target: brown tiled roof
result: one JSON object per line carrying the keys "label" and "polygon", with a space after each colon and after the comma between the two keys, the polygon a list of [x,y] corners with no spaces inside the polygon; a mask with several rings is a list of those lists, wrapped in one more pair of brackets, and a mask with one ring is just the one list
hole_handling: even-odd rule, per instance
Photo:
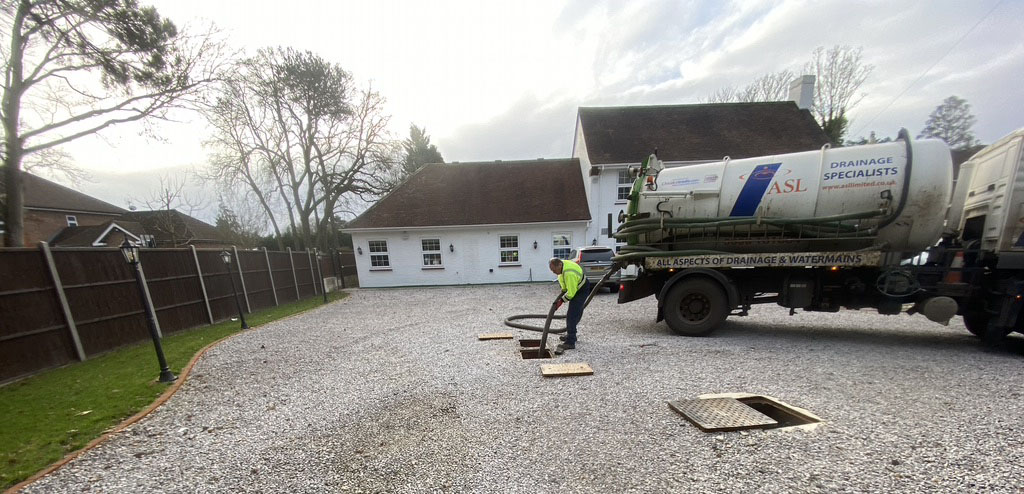
{"label": "brown tiled roof", "polygon": [[113,224],[122,229],[137,237],[146,232],[139,223],[128,221],[112,220],[99,225],[79,226],[70,226],[65,228],[59,232],[50,240],[50,244],[54,246],[69,247],[89,247]]}
{"label": "brown tiled roof", "polygon": [[705,104],[654,106],[602,107],[580,107],[578,115],[581,121],[589,158],[592,164],[638,163],[658,148],[658,157],[664,161],[720,160],[726,155],[734,159],[765,155],[813,150],[830,141],[808,111],[799,109],[792,101],[781,102]]}
{"label": "brown tiled roof", "polygon": [[183,245],[209,242],[224,243],[220,231],[215,227],[195,218],[175,210],[158,210],[156,211],[134,211],[128,212],[123,216],[143,225],[147,234],[153,235],[157,246],[171,246],[175,247]]}
{"label": "brown tiled roof", "polygon": [[560,221],[584,221],[590,219],[578,158],[542,160],[440,164],[426,165],[392,192],[348,224],[346,228],[375,228],[526,223]]}
{"label": "brown tiled roof", "polygon": [[[64,186],[29,173],[21,172],[24,195],[24,208],[40,208],[64,211],[90,212],[108,214],[123,214],[126,210]],[[4,182],[3,167],[0,167],[0,189]]]}

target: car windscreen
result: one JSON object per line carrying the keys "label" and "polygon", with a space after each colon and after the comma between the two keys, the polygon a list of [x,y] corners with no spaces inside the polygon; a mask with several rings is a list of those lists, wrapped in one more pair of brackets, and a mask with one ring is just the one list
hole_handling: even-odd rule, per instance
{"label": "car windscreen", "polygon": [[586,250],[581,252],[580,262],[600,262],[611,261],[613,254],[612,249],[606,250]]}

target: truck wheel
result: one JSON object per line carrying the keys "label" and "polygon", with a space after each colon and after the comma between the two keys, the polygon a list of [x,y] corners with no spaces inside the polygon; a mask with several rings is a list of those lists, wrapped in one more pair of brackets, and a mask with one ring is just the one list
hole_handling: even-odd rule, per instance
{"label": "truck wheel", "polygon": [[727,298],[720,284],[707,278],[697,277],[682,280],[668,291],[663,308],[665,318],[669,327],[678,334],[686,336],[705,336],[720,326],[728,315]]}
{"label": "truck wheel", "polygon": [[963,320],[966,327],[973,335],[980,337],[984,336],[988,327],[989,315],[984,313],[972,312],[968,312],[963,315]]}

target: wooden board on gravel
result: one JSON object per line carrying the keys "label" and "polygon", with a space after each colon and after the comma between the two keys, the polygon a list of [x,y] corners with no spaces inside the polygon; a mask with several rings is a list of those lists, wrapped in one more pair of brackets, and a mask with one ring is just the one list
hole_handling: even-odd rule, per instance
{"label": "wooden board on gravel", "polygon": [[478,335],[478,340],[484,340],[507,339],[513,339],[515,334],[511,333],[499,332],[501,333],[483,333]]}
{"label": "wooden board on gravel", "polygon": [[577,376],[592,375],[595,371],[586,363],[563,363],[559,364],[541,364],[541,371],[543,377],[560,377]]}

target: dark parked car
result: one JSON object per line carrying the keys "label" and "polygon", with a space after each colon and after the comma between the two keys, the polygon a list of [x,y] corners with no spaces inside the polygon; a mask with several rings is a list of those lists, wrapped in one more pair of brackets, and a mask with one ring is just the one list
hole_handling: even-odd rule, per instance
{"label": "dark parked car", "polygon": [[[597,283],[612,265],[612,258],[615,252],[612,248],[601,246],[589,246],[576,249],[571,252],[570,258],[579,264],[583,268],[584,274],[590,283]],[[604,286],[609,288],[613,293],[618,291],[619,287],[620,273],[617,273],[607,280]]]}

